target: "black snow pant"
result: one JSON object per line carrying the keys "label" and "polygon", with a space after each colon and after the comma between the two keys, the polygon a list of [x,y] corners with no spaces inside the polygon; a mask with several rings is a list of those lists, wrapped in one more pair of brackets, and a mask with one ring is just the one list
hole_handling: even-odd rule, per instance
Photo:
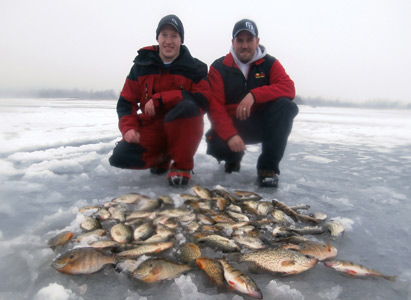
{"label": "black snow pant", "polygon": [[[257,163],[257,170],[272,170],[280,174],[279,164],[284,154],[289,134],[291,133],[294,118],[299,112],[297,105],[288,98],[283,97],[276,100],[259,105],[257,109],[253,111],[248,119],[243,121],[237,119],[233,119],[234,125],[245,144],[251,144],[262,143],[262,152],[259,157]],[[218,161],[235,162],[240,162],[245,152],[234,152],[229,149],[227,142],[220,138],[212,128],[206,133],[207,149],[207,154],[215,157]]]}

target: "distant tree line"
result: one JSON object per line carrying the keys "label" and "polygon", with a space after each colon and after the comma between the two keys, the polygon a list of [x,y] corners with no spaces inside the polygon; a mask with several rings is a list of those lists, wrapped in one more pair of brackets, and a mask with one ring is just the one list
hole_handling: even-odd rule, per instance
{"label": "distant tree line", "polygon": [[73,98],[78,99],[101,100],[113,100],[118,99],[119,94],[112,89],[95,91],[93,90],[67,89],[42,89],[38,90],[34,89],[30,90],[31,89],[14,90],[8,89],[10,90],[0,90],[0,97],[21,98]]}
{"label": "distant tree line", "polygon": [[116,99],[119,97],[113,89],[107,90],[98,91],[88,90],[90,91],[75,89],[70,90],[54,89],[45,89],[38,91],[37,98],[73,98],[80,99],[101,100],[105,99],[108,100],[112,99]]}
{"label": "distant tree line", "polygon": [[302,97],[298,95],[294,98],[294,102],[300,105],[318,106],[339,107],[367,108],[386,109],[411,109],[411,103],[405,103],[400,101],[384,100],[373,100],[358,102],[349,101],[324,99],[320,97],[313,98],[311,97]]}
{"label": "distant tree line", "polygon": [[[112,89],[95,91],[91,90],[69,89],[42,89],[40,90],[0,90],[0,97],[21,98],[23,97],[28,98],[71,98],[78,99],[101,100],[118,100],[119,94]],[[340,107],[373,108],[384,109],[411,109],[411,103],[405,103],[400,101],[384,100],[373,100],[360,102],[326,99],[319,97],[305,97],[297,95],[294,100],[297,104],[302,105],[317,106]]]}

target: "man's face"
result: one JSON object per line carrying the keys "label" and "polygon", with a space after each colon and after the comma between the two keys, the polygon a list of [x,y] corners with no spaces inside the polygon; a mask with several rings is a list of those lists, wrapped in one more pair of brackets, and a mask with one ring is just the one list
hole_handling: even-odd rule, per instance
{"label": "man's face", "polygon": [[157,39],[159,46],[159,55],[163,62],[171,62],[175,60],[178,56],[180,52],[181,40],[179,33],[175,30],[173,26],[169,25],[165,25],[161,30]]}
{"label": "man's face", "polygon": [[242,63],[246,63],[250,61],[253,57],[259,45],[259,39],[258,37],[254,37],[250,32],[246,31],[242,31],[233,39],[232,40],[232,45],[235,53],[237,57]]}

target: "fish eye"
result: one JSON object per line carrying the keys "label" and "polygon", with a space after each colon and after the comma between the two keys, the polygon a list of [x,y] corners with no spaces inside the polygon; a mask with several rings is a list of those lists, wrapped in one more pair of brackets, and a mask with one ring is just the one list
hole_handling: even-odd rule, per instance
{"label": "fish eye", "polygon": [[152,265],[150,262],[149,267],[153,267],[153,263]]}
{"label": "fish eye", "polygon": [[74,257],[74,255],[72,253],[69,257],[69,259],[73,259]]}

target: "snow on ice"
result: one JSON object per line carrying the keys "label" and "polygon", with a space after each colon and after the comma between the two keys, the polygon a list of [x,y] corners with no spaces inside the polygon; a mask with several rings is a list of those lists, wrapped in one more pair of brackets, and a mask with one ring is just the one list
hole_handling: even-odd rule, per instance
{"label": "snow on ice", "polygon": [[[65,230],[79,231],[79,225],[84,216],[77,211],[82,206],[100,204],[124,193],[137,192],[153,197],[167,195],[173,198],[177,206],[182,204],[179,193],[192,193],[192,183],[211,188],[220,186],[231,191],[237,189],[255,191],[268,200],[275,198],[291,205],[304,203],[310,205],[312,211],[322,211],[345,226],[344,236],[332,243],[338,250],[338,259],[350,260],[376,269],[386,274],[399,276],[395,282],[380,279],[353,279],[335,272],[320,264],[300,275],[284,277],[267,274],[249,274],[257,283],[266,299],[411,299],[411,261],[409,256],[411,240],[411,226],[409,221],[411,209],[411,110],[380,110],[352,108],[300,107],[281,167],[280,185],[277,190],[261,189],[255,185],[255,163],[261,145],[250,145],[242,163],[241,172],[229,175],[223,172],[223,166],[206,154],[205,140],[201,143],[195,158],[195,168],[191,186],[177,190],[168,186],[166,178],[153,176],[147,170],[135,171],[112,168],[107,161],[116,142],[120,137],[117,127],[116,102],[67,99],[0,99],[0,112],[2,123],[0,157],[0,299],[145,299],[248,299],[244,296],[230,291],[220,293],[201,272],[192,272],[169,281],[147,286],[109,268],[101,272],[86,276],[72,276],[60,274],[49,265],[61,250],[51,251],[46,243],[49,238]],[[184,236],[178,236],[179,242],[184,242]]]}

